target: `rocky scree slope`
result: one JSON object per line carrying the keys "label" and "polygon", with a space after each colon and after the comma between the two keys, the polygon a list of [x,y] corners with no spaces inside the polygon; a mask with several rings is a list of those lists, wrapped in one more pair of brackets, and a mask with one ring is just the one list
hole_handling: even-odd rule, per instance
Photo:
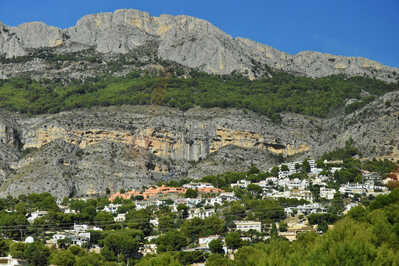
{"label": "rocky scree slope", "polygon": [[[27,73],[33,77],[52,78],[66,75],[71,78],[84,78],[84,74],[92,76],[99,72],[104,73],[112,72],[112,62],[119,61],[119,74],[125,73],[133,63],[146,66],[157,64],[158,60],[165,60],[178,63],[184,66],[215,74],[230,74],[234,72],[245,74],[251,79],[270,74],[270,68],[295,74],[313,77],[320,77],[338,74],[345,74],[349,76],[368,76],[391,82],[396,81],[399,77],[399,69],[382,65],[369,59],[357,57],[346,57],[307,51],[292,55],[277,50],[271,47],[243,38],[233,38],[208,22],[197,18],[182,15],[178,16],[164,15],[153,17],[147,13],[136,10],[118,10],[112,13],[102,13],[85,16],[79,20],[75,26],[67,29],[62,29],[39,22],[26,23],[13,28],[0,23],[0,54],[2,58],[0,68],[0,79]],[[153,56],[143,55],[147,59],[142,60],[139,51],[153,47]],[[59,55],[66,55],[73,58],[74,63],[65,63],[66,59]],[[130,55],[134,60],[127,62],[118,55]],[[91,51],[90,59],[75,55]]]}
{"label": "rocky scree slope", "polygon": [[0,173],[1,185],[0,192],[2,196],[48,191],[58,197],[104,194],[107,188],[114,192],[122,189],[140,188],[144,185],[154,184],[158,181],[188,177],[197,178],[205,175],[222,173],[228,171],[241,171],[253,164],[265,171],[283,159],[294,160],[309,156],[316,158],[325,152],[344,146],[345,141],[352,137],[364,157],[399,159],[399,92],[393,92],[385,95],[352,114],[329,119],[321,119],[288,113],[282,114],[282,122],[278,124],[272,123],[267,117],[247,111],[231,109],[205,109],[195,108],[184,112],[171,108],[155,106],[137,106],[101,107],[30,117],[4,111],[0,111]]}

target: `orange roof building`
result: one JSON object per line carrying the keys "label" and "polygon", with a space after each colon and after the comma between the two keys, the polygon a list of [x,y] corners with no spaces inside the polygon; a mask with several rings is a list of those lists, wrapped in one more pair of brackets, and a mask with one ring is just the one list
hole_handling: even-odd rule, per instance
{"label": "orange roof building", "polygon": [[[132,190],[125,193],[121,193],[119,192],[112,194],[109,198],[109,199],[112,203],[117,197],[121,198],[125,200],[131,199],[133,197],[141,196],[145,199],[151,198],[161,194],[165,195],[166,194],[182,194],[186,193],[187,189],[182,187],[168,187],[164,185],[163,185],[159,187],[151,187],[145,190],[145,191],[141,193],[136,191],[137,190]],[[216,188],[204,187],[203,188],[199,188],[197,189],[199,193],[219,193],[224,192],[224,190]]]}
{"label": "orange roof building", "polygon": [[203,187],[205,188],[199,188],[197,189],[199,193],[219,193],[226,192],[222,189],[216,188]]}
{"label": "orange roof building", "polygon": [[132,190],[125,193],[122,193],[118,192],[113,194],[109,197],[109,201],[112,202],[118,197],[123,199],[126,200],[130,199],[131,197],[135,197],[141,195],[141,193],[140,193],[135,190]]}

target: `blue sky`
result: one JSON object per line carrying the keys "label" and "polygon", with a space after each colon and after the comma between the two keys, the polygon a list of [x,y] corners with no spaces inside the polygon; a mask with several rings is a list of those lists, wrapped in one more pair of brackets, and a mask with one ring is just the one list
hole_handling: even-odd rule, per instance
{"label": "blue sky", "polygon": [[175,15],[182,14],[198,17],[209,21],[234,37],[246,37],[292,54],[305,50],[311,50],[346,56],[360,56],[369,58],[388,65],[399,67],[399,0],[334,0],[330,1],[316,0],[282,0],[278,1],[258,0],[203,0],[199,1],[187,0],[87,0],[69,0],[65,1],[51,0],[0,0],[0,21],[8,25],[17,25],[31,21],[42,21],[48,24],[64,28],[73,26],[79,18],[87,14],[102,12],[111,12],[117,9],[126,8],[133,8],[148,12],[152,15],[169,14]]}

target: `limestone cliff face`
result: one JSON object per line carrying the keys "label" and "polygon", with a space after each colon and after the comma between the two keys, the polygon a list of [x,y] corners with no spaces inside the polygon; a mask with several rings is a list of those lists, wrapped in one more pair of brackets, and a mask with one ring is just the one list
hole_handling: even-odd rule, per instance
{"label": "limestone cliff face", "polygon": [[[235,71],[245,74],[252,78],[269,74],[266,66],[276,69],[313,77],[319,77],[343,73],[351,76],[360,75],[366,75],[388,81],[396,81],[399,76],[399,69],[382,65],[380,63],[363,58],[338,56],[307,51],[292,55],[277,50],[269,46],[251,41],[243,38],[233,38],[208,22],[197,18],[182,15],[178,16],[162,15],[158,17],[153,17],[145,12],[131,9],[127,10],[117,10],[112,13],[102,13],[86,16],[80,19],[75,26],[64,30],[53,27],[40,22],[25,23],[17,27],[9,27],[0,23],[0,55],[10,58],[28,55],[32,49],[45,48],[54,48],[60,53],[74,52],[91,48],[104,55],[109,54],[127,54],[151,41],[157,43],[157,57],[169,60],[191,68],[196,68],[210,73],[229,74]],[[0,73],[0,77],[7,77],[10,73]]]}
{"label": "limestone cliff face", "polygon": [[16,132],[14,128],[9,127],[9,126],[4,124],[0,124],[0,143],[3,145],[7,145],[14,144],[16,141],[15,136]]}
{"label": "limestone cliff face", "polygon": [[41,128],[36,131],[29,132],[26,137],[30,139],[24,145],[24,149],[30,148],[34,148],[38,149],[45,145],[50,143],[56,140],[62,140],[66,142],[71,143],[78,146],[83,149],[90,145],[94,145],[104,141],[127,144],[132,144],[132,135],[128,132],[124,132],[118,131],[98,129],[76,130],[69,131],[64,128],[56,127],[51,126],[50,128],[44,127],[46,128]]}
{"label": "limestone cliff face", "polygon": [[[255,163],[262,169],[266,169],[276,162],[278,154],[291,155],[295,154],[304,155],[311,150],[311,144],[288,133],[275,134],[278,127],[265,117],[250,113],[245,115],[242,111],[214,109],[194,109],[184,113],[171,108],[139,106],[135,107],[120,107],[100,108],[89,110],[79,110],[51,115],[44,115],[33,117],[14,115],[13,131],[1,131],[2,141],[7,141],[7,149],[2,146],[0,150],[4,152],[14,150],[14,159],[5,158],[2,168],[3,184],[0,190],[2,195],[47,191],[65,196],[73,194],[82,195],[89,193],[104,193],[107,187],[116,192],[121,188],[139,188],[165,178],[199,177],[213,167],[197,167],[202,163],[217,160],[221,165],[213,170],[212,174],[220,173],[229,170],[242,170]],[[19,144],[11,140],[13,135],[17,136]]]}
{"label": "limestone cliff face", "polygon": [[19,141],[17,128],[14,120],[9,118],[9,113],[5,113],[7,117],[0,116],[0,183],[7,177],[10,172],[10,168],[9,165],[18,161],[20,143]]}
{"label": "limestone cliff face", "polygon": [[21,43],[21,41],[16,34],[11,29],[0,22],[0,47],[1,55],[10,58],[14,57],[23,56],[27,54],[27,51],[25,51]]}
{"label": "limestone cliff face", "polygon": [[[137,131],[137,133],[129,131],[119,131],[108,129],[89,128],[84,130],[70,130],[60,127],[44,125],[44,127],[31,131],[25,131],[22,141],[24,142],[23,149],[39,149],[55,140],[59,140],[76,145],[81,149],[104,142],[113,142],[140,148],[164,159],[192,161],[196,162],[202,159],[206,159],[211,153],[216,152],[222,148],[230,145],[242,148],[253,149],[259,149],[273,153],[288,156],[292,156],[298,153],[303,153],[309,151],[309,146],[305,144],[300,145],[284,144],[277,143],[276,139],[265,140],[263,136],[259,133],[229,129],[216,127],[213,125],[203,124],[200,131],[187,129],[185,132],[169,131],[165,129],[147,128]],[[11,134],[4,134],[6,139]]]}
{"label": "limestone cliff face", "polygon": [[71,195],[102,194],[109,188],[112,192],[121,189],[137,188],[164,180],[186,177],[194,178],[231,171],[241,171],[253,164],[265,171],[283,158],[287,160],[295,160],[309,156],[315,158],[326,152],[345,145],[345,141],[352,137],[364,156],[399,160],[399,92],[393,92],[385,95],[352,114],[329,119],[320,119],[294,114],[283,114],[282,124],[274,124],[268,118],[258,114],[231,109],[192,109],[185,112],[170,108],[153,106],[130,106],[84,109],[50,115],[27,117],[17,114],[0,111],[0,195],[48,191],[59,197]]}
{"label": "limestone cliff face", "polygon": [[17,27],[11,28],[11,31],[16,33],[16,36],[21,40],[21,44],[24,49],[34,48],[51,47],[55,47],[61,45],[63,42],[63,34],[61,29],[51,26],[49,26],[41,22],[33,22],[29,23],[25,23]]}

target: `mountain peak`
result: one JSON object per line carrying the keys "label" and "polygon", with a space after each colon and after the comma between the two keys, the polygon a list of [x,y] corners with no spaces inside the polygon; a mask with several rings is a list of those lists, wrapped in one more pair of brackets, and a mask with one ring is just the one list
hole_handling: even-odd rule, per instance
{"label": "mountain peak", "polygon": [[229,74],[234,72],[242,73],[253,79],[268,74],[268,68],[313,77],[320,77],[337,74],[345,74],[349,76],[366,76],[373,77],[390,82],[396,81],[399,69],[383,65],[370,59],[339,56],[310,51],[304,51],[291,55],[268,46],[251,40],[239,37],[233,38],[207,21],[193,17],[182,15],[175,16],[169,15],[162,15],[153,18],[148,12],[132,9],[121,9],[110,12],[87,15],[78,20],[75,26],[63,30],[40,22],[26,23],[16,27],[0,26],[0,55],[9,58],[27,55],[32,49],[62,47],[64,52],[68,52],[68,44],[73,43],[84,49],[88,47],[94,48],[99,54],[126,54],[133,50],[146,45],[149,41],[157,43],[157,56],[162,59],[176,62],[187,67],[194,68],[210,73],[221,74]]}

